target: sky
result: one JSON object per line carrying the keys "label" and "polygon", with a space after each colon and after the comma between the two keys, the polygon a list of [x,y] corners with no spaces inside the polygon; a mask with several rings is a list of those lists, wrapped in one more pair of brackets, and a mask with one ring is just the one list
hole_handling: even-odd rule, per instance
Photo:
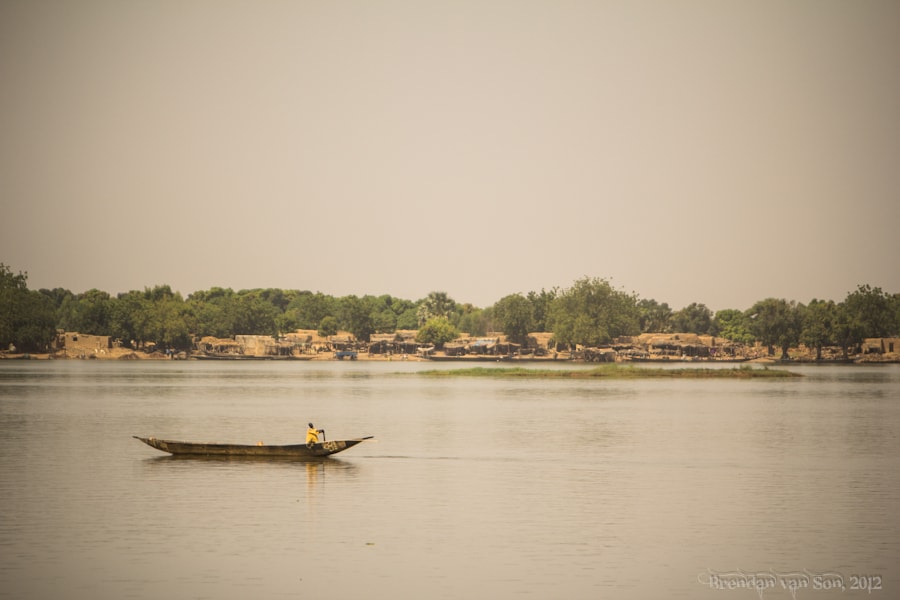
{"label": "sky", "polygon": [[412,301],[441,290],[457,301],[487,307],[509,294],[566,288],[583,277],[607,279],[615,288],[680,309],[695,301],[715,310],[748,308],[763,298],[842,300],[861,283],[900,293],[900,3],[893,0],[636,0],[632,1],[516,0],[158,0],[0,0],[0,263],[28,274],[28,288],[101,289],[113,294],[165,284],[185,295],[212,287],[300,289],[337,296],[387,294]]}

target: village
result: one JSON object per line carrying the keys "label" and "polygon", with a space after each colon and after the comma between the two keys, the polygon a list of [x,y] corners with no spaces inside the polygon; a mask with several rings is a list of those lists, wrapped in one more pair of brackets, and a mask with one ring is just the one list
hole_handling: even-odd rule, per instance
{"label": "village", "polygon": [[[190,352],[161,348],[153,344],[125,344],[108,336],[92,335],[60,331],[49,352],[38,355],[20,354],[13,346],[0,353],[0,358],[139,360],[392,360],[480,362],[484,361],[537,362],[555,361],[594,362],[782,362],[780,351],[773,354],[765,346],[735,343],[724,338],[690,333],[649,333],[618,338],[608,346],[571,348],[555,344],[550,332],[530,333],[525,344],[511,342],[503,333],[495,332],[477,338],[464,334],[439,348],[417,342],[417,330],[399,330],[393,333],[373,334],[368,342],[357,340],[347,331],[324,337],[314,330],[298,330],[278,337],[263,335],[237,335],[232,338],[204,337],[196,340]],[[802,345],[789,351],[789,361],[827,364],[900,362],[900,338],[869,338],[846,354],[838,347],[824,347],[818,359],[816,350]]]}

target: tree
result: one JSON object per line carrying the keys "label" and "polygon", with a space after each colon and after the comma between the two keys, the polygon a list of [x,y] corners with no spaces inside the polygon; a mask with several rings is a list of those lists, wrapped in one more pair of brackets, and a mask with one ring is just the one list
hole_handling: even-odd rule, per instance
{"label": "tree", "polygon": [[896,322],[897,315],[893,297],[884,292],[878,287],[872,287],[867,284],[858,286],[857,290],[848,294],[844,301],[844,305],[858,325],[860,337],[858,341],[861,342],[866,338],[888,337],[896,333],[900,333],[900,324]]}
{"label": "tree", "polygon": [[816,349],[816,360],[821,360],[823,347],[835,342],[835,323],[837,316],[837,307],[833,301],[821,301],[813,299],[806,308],[803,317],[800,340],[805,346]]}
{"label": "tree", "polygon": [[418,309],[418,318],[420,326],[432,318],[441,317],[450,319],[456,309],[456,303],[446,292],[440,291],[432,291],[420,303]]}
{"label": "tree", "polygon": [[157,301],[151,303],[147,320],[147,333],[148,341],[152,341],[164,348],[183,349],[189,349],[191,345],[191,321],[189,317],[189,308],[179,294],[157,296]]}
{"label": "tree", "polygon": [[318,325],[318,336],[325,338],[335,335],[339,330],[337,318],[331,316],[325,316]]}
{"label": "tree", "polygon": [[782,350],[782,359],[789,359],[788,351],[791,346],[795,346],[799,341],[800,332],[802,323],[802,305],[797,306],[796,302],[779,299],[769,298],[758,302],[747,312],[751,325],[751,330],[756,338],[767,347],[770,355],[774,355],[774,348],[779,346]]}
{"label": "tree", "polygon": [[526,298],[520,294],[512,294],[503,298],[494,305],[493,312],[496,324],[513,342],[524,344],[527,340],[528,333],[534,330],[533,304]]}
{"label": "tree", "polygon": [[92,289],[75,297],[73,304],[73,320],[70,324],[69,330],[94,335],[110,335],[110,320],[111,298],[108,292]]}
{"label": "tree", "polygon": [[893,307],[894,320],[895,326],[895,333],[900,334],[900,293],[894,293],[891,298],[891,303]]}
{"label": "tree", "polygon": [[27,290],[27,274],[20,272],[15,275],[7,265],[0,263],[0,343],[5,347],[15,340],[21,317],[21,311],[24,294]]}
{"label": "tree", "polygon": [[150,310],[151,304],[145,297],[143,293],[136,291],[131,291],[120,295],[110,303],[109,318],[110,335],[120,340],[129,347],[135,347],[148,340]]}
{"label": "tree", "polygon": [[551,316],[552,332],[557,343],[572,345],[596,346],[609,343],[616,337],[626,335],[636,335],[639,331],[639,314],[636,298],[632,295],[613,289],[607,280],[595,278],[584,278],[575,282],[572,287],[563,291],[554,302]]}
{"label": "tree", "polygon": [[457,328],[461,331],[469,334],[469,335],[478,337],[486,335],[488,331],[493,330],[492,326],[493,318],[493,308],[489,307],[486,309],[480,309],[476,308],[461,315]]}
{"label": "tree", "polygon": [[45,289],[38,290],[41,294],[47,297],[50,301],[54,311],[58,311],[66,300],[74,297],[74,295],[71,291],[61,288],[55,288],[51,290]]}
{"label": "tree", "polygon": [[459,332],[450,322],[446,317],[433,317],[426,322],[419,330],[416,337],[416,341],[420,343],[433,343],[435,347],[440,348],[446,343],[455,339],[459,336]]}
{"label": "tree", "polygon": [[[163,285],[157,285],[151,288],[145,286],[144,294],[146,299],[152,302],[156,302],[175,297],[176,295],[168,284]],[[177,297],[181,300],[180,293]]]}
{"label": "tree", "polygon": [[233,311],[233,328],[234,334],[253,335],[267,335],[276,336],[278,332],[276,325],[276,317],[279,313],[276,307],[262,298],[257,292],[240,292],[232,305]]}
{"label": "tree", "polygon": [[896,321],[900,317],[896,305],[897,295],[888,295],[879,288],[861,284],[855,291],[848,294],[844,301],[836,305],[832,319],[832,335],[835,342],[841,347],[844,359],[848,357],[851,348],[860,345],[867,337],[886,337],[900,332],[900,324]]}
{"label": "tree", "polygon": [[548,324],[552,310],[552,306],[557,296],[558,290],[554,288],[553,290],[549,291],[543,289],[539,292],[530,291],[526,296],[532,307],[533,327],[532,331],[544,332],[549,330]]}
{"label": "tree", "polygon": [[401,330],[415,330],[418,326],[418,321],[417,310],[414,306],[409,308],[398,314],[396,322],[396,329]]}
{"label": "tree", "polygon": [[19,314],[20,318],[18,322],[13,341],[18,346],[19,350],[30,352],[45,352],[49,350],[50,345],[56,334],[55,320],[52,305],[47,298],[36,291],[27,290],[24,295]]}
{"label": "tree", "polygon": [[391,333],[396,330],[397,316],[397,310],[402,311],[402,302],[397,301],[396,311],[394,305],[394,299],[389,295],[382,295],[377,297],[368,295],[362,298],[367,303],[370,313],[370,320],[374,333]]}
{"label": "tree", "polygon": [[370,303],[370,297],[366,298],[360,298],[354,295],[350,295],[340,299],[339,307],[339,322],[341,327],[353,334],[356,339],[362,341],[368,341],[371,335],[375,330],[371,316]]}
{"label": "tree", "polygon": [[715,316],[715,327],[719,335],[733,342],[740,343],[749,344],[753,342],[754,338],[747,315],[742,311],[735,309],[724,309],[717,312]]}
{"label": "tree", "polygon": [[0,262],[0,348],[7,349],[11,347],[23,352],[39,352],[47,350],[55,335],[55,319],[52,301],[46,295],[27,289],[27,274],[22,272],[14,275],[11,268]]}
{"label": "tree", "polygon": [[235,299],[233,289],[213,288],[208,291],[196,292],[190,295],[187,301],[189,311],[193,316],[196,327],[195,333],[200,337],[211,336],[222,338],[234,336],[234,311],[233,306]]}
{"label": "tree", "polygon": [[296,329],[314,329],[318,328],[324,317],[337,315],[337,301],[332,297],[318,292],[314,294],[307,291],[297,293],[285,310],[285,315]]}
{"label": "tree", "polygon": [[273,305],[277,309],[279,313],[283,313],[292,299],[292,294],[281,289],[273,288],[266,288],[268,289],[258,290],[258,294],[259,298]]}
{"label": "tree", "polygon": [[396,330],[397,316],[394,312],[388,309],[376,313],[371,317],[373,329],[377,333],[392,333]]}
{"label": "tree", "polygon": [[675,332],[694,333],[703,335],[712,333],[713,323],[713,314],[711,310],[704,305],[695,302],[672,314],[670,321],[671,330]]}
{"label": "tree", "polygon": [[655,300],[651,299],[641,299],[637,304],[639,312],[639,324],[641,333],[666,333],[670,331],[670,323],[673,312],[667,303],[659,303]]}

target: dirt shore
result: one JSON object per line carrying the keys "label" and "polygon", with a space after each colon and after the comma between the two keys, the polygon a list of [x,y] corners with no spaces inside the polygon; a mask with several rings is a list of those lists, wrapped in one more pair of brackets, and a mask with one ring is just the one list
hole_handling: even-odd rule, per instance
{"label": "dirt shore", "polygon": [[[46,353],[31,354],[27,353],[0,353],[0,360],[200,360],[196,355],[189,355],[183,352],[171,355],[160,352],[149,353],[123,348],[112,348],[89,353],[59,352],[50,354]],[[774,357],[760,357],[747,361],[752,364],[788,365],[793,364],[880,364],[900,362],[900,354],[851,356],[849,361],[825,360],[818,362],[808,357],[795,357],[787,362]],[[240,357],[218,359],[225,362],[257,360],[292,361],[330,361],[337,360],[332,352],[322,352],[314,355],[302,355],[298,357]],[[417,362],[430,362],[429,359],[413,355],[388,355],[359,352],[356,359],[340,359],[351,362],[356,360],[386,362],[398,361]],[[531,358],[506,360],[502,357],[498,357],[496,362],[520,363],[538,363],[569,362],[569,358]],[[438,357],[444,361],[450,361],[460,364],[468,363],[475,364],[491,361],[482,356],[450,358]],[[699,364],[716,361],[687,361]],[[669,362],[675,363],[680,361],[674,360]]]}
{"label": "dirt shore", "polygon": [[[197,360],[196,355],[189,355],[183,352],[170,355],[160,352],[153,352],[149,353],[123,348],[113,348],[90,352],[68,352],[63,351],[54,353],[0,353],[0,360]],[[332,352],[323,352],[313,355],[303,355],[296,357],[258,357],[252,356],[220,359],[224,361],[261,360],[292,361],[310,361],[337,360]],[[371,355],[361,352],[352,360],[369,361],[425,361],[426,359],[413,355]]]}

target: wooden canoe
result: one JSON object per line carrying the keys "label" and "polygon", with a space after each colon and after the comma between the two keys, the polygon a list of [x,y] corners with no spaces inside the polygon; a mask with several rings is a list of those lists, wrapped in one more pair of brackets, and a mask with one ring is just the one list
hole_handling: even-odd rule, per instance
{"label": "wooden canoe", "polygon": [[374,436],[368,436],[356,439],[332,441],[326,441],[313,444],[271,445],[252,445],[209,443],[197,443],[158,439],[154,437],[145,438],[137,436],[132,436],[153,448],[177,456],[216,457],[284,458],[293,459],[316,458],[325,457],[345,450],[365,440],[370,439]]}

